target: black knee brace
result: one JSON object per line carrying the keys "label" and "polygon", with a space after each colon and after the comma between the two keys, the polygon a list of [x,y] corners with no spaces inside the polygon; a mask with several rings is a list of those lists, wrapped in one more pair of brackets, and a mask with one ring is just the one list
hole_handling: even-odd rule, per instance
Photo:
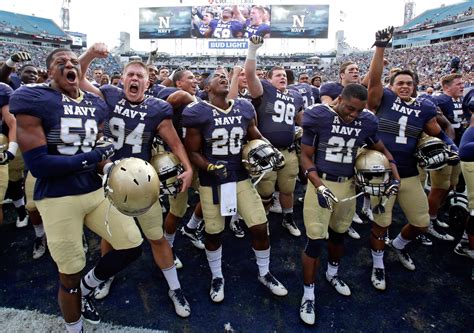
{"label": "black knee brace", "polygon": [[308,238],[304,251],[305,254],[314,259],[319,258],[323,245],[326,241],[322,239],[315,239],[317,240],[310,239]]}
{"label": "black knee brace", "polygon": [[332,243],[336,245],[340,245],[344,244],[344,234],[342,233],[338,233],[333,230],[329,227],[328,226],[329,239]]}
{"label": "black knee brace", "polygon": [[7,197],[11,198],[14,201],[19,200],[24,197],[23,182],[23,180],[19,180],[19,181],[12,182],[14,181],[9,181],[8,184]]}
{"label": "black knee brace", "polygon": [[103,257],[99,261],[96,266],[94,272],[95,275],[98,280],[106,280],[115,275],[126,267],[135,260],[140,257],[142,251],[142,247],[141,245],[134,248],[122,250],[113,250],[109,252]]}

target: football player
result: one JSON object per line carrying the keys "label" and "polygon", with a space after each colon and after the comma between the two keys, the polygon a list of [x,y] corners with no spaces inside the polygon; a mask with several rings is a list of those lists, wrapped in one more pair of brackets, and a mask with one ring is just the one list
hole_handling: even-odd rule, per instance
{"label": "football player", "polygon": [[[336,99],[333,107],[326,105],[315,105],[306,109],[303,118],[303,129],[301,163],[309,182],[304,201],[303,216],[308,240],[302,256],[303,267],[304,293],[301,303],[300,316],[306,324],[315,324],[315,304],[314,286],[319,265],[319,258],[324,243],[328,238],[328,262],[326,278],[339,293],[346,296],[351,294],[350,289],[337,274],[344,247],[344,234],[350,226],[356,207],[355,200],[341,200],[355,196],[355,188],[353,181],[355,160],[358,148],[364,145],[383,153],[390,160],[394,159],[377,135],[378,120],[373,113],[365,109],[367,98],[367,88],[358,84],[349,84],[344,87],[341,95]],[[384,195],[390,196],[398,192],[399,178],[396,166],[392,163],[391,167],[393,178]]]}
{"label": "football player", "polygon": [[224,39],[229,38],[238,38],[242,37],[243,33],[243,24],[233,18],[233,11],[231,7],[225,7],[222,11],[220,19],[213,19],[209,24],[208,30],[203,34],[207,38],[211,37]]}
{"label": "football player", "polygon": [[[122,214],[112,206],[108,212],[109,207],[103,193],[101,178],[98,174],[98,164],[102,164],[113,155],[114,149],[113,143],[104,139],[96,140],[107,107],[96,95],[81,91],[79,87],[79,82],[82,72],[77,55],[68,49],[56,49],[47,56],[46,64],[51,80],[49,84],[25,85],[18,89],[10,99],[10,109],[17,119],[18,141],[28,168],[37,179],[35,188],[34,199],[43,219],[49,250],[58,267],[60,280],[58,298],[61,311],[66,322],[67,332],[81,332],[82,328],[81,312],[85,319],[93,323],[98,323],[101,319],[90,300],[90,294],[95,287],[120,271],[140,256],[142,239],[140,232],[133,219]],[[81,279],[81,271],[85,266],[86,260],[82,244],[82,237],[84,225],[112,244],[114,249],[99,260],[96,266]],[[109,223],[110,234],[102,218],[107,215],[113,223]]]}
{"label": "football player", "polygon": [[[331,104],[341,93],[343,88],[347,85],[353,83],[360,83],[359,68],[357,64],[351,61],[349,61],[342,64],[339,69],[339,74],[340,82],[328,82],[322,85],[320,89],[320,96],[321,102],[327,104]],[[364,86],[368,86],[366,82],[362,83]]]}
{"label": "football player", "polygon": [[[154,137],[159,134],[184,166],[184,171],[178,178],[182,180],[181,192],[186,192],[191,182],[192,174],[191,164],[174,128],[171,120],[172,116],[172,109],[170,105],[162,100],[151,97],[145,97],[145,91],[149,83],[147,66],[140,61],[132,61],[126,65],[123,71],[123,89],[109,85],[103,86],[98,89],[94,87],[84,78],[81,82],[81,87],[103,98],[108,107],[108,115],[104,128],[105,135],[113,141],[115,148],[115,154],[111,160],[115,161],[128,157],[135,157],[149,162],[152,154],[152,145]],[[190,313],[189,304],[185,298],[178,279],[171,249],[163,234],[162,209],[158,200],[150,210],[136,218],[150,244],[155,262],[161,269],[169,285],[169,296],[173,302],[177,314],[182,317],[187,317]],[[100,58],[107,57],[108,53],[107,47],[101,43],[96,43],[80,57],[81,65],[85,70],[96,57]],[[103,244],[102,249],[102,255],[113,249]],[[111,168],[114,164],[107,164],[104,169]]]}
{"label": "football player", "polygon": [[282,152],[285,158],[285,165],[282,169],[275,172],[268,172],[257,185],[257,189],[267,210],[271,206],[274,189],[277,182],[280,193],[279,199],[281,204],[283,216],[282,225],[294,236],[299,237],[301,233],[293,218],[293,194],[298,173],[298,159],[294,145],[295,124],[302,115],[303,99],[297,91],[287,89],[287,77],[283,67],[273,67],[268,74],[268,80],[260,80],[256,74],[256,52],[263,44],[264,39],[259,36],[252,36],[248,43],[248,53],[244,67],[248,85],[248,89],[257,111],[257,125],[260,132],[271,144]]}
{"label": "football player", "polygon": [[16,120],[9,110],[9,103],[10,97],[13,92],[12,88],[4,83],[0,83],[0,106],[1,110],[0,117],[0,140],[1,138],[0,147],[0,224],[3,224],[3,212],[2,205],[8,186],[9,175],[8,163],[15,158],[18,147],[16,136]]}
{"label": "football player", "polygon": [[[446,228],[450,227],[447,223],[438,219],[438,212],[441,205],[449,192],[458,184],[461,168],[459,164],[454,166],[445,166],[444,168],[430,172],[431,188],[428,198],[429,205],[430,225],[427,232],[438,239],[451,241],[455,238],[440,230],[435,229],[435,226]],[[459,144],[464,129],[463,125],[464,119],[462,107],[462,101],[464,85],[461,74],[450,74],[441,78],[441,84],[443,89],[443,93],[439,95],[431,97],[431,100],[439,107],[443,114],[449,121],[454,129],[455,134],[454,143]]]}
{"label": "football player", "polygon": [[414,270],[416,266],[404,247],[429,227],[428,203],[427,198],[420,183],[416,160],[414,155],[419,137],[424,132],[429,135],[437,137],[446,142],[451,150],[450,159],[454,164],[458,159],[456,145],[442,130],[436,120],[436,106],[425,99],[416,99],[412,97],[414,86],[414,79],[412,71],[402,70],[395,73],[390,77],[389,88],[384,88],[382,84],[383,59],[384,51],[393,34],[393,26],[376,32],[375,51],[369,73],[368,107],[375,112],[379,120],[379,135],[388,149],[397,159],[390,162],[397,165],[401,179],[400,190],[397,196],[390,197],[385,205],[385,209],[381,209],[374,216],[371,233],[371,247],[374,267],[372,281],[375,288],[384,290],[386,285],[383,258],[385,245],[384,238],[385,232],[392,222],[392,211],[395,201],[399,203],[408,221],[396,238],[389,243],[404,267],[409,270]]}
{"label": "football player", "polygon": [[460,149],[461,167],[466,183],[468,202],[469,215],[466,224],[465,232],[459,243],[455,247],[454,252],[468,257],[474,260],[474,117],[471,116],[474,112],[474,88],[465,97],[463,103],[463,108],[466,113],[471,113],[470,125],[463,135],[460,144],[459,151]]}
{"label": "football player", "polygon": [[212,74],[206,81],[204,85],[209,97],[209,102],[203,101],[190,104],[183,110],[183,125],[186,129],[185,144],[192,162],[199,168],[200,196],[204,216],[206,237],[205,242],[206,254],[212,275],[212,281],[210,291],[210,296],[213,302],[221,302],[224,298],[224,278],[222,272],[222,253],[221,236],[225,224],[224,215],[232,215],[238,212],[243,218],[252,236],[252,246],[254,251],[259,272],[258,280],[268,288],[274,295],[283,296],[287,294],[287,289],[269,272],[270,252],[270,244],[267,232],[267,221],[263,206],[257,192],[250,182],[248,174],[242,164],[242,147],[246,140],[263,138],[255,125],[255,110],[249,102],[243,99],[228,100],[227,96],[229,89],[229,82],[226,74]]}
{"label": "football player", "polygon": [[270,37],[271,28],[268,24],[264,23],[265,15],[265,9],[261,6],[256,5],[251,8],[248,18],[245,18],[243,14],[240,9],[236,6],[234,6],[234,11],[237,17],[244,25],[244,37],[247,38],[256,35],[266,38]]}

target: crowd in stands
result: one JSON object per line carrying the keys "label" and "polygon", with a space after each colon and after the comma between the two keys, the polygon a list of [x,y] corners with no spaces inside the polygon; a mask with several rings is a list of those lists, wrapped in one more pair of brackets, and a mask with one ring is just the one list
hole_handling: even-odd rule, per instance
{"label": "crowd in stands", "polygon": [[[451,62],[454,57],[459,58],[459,71],[463,76],[464,83],[469,86],[473,83],[472,70],[473,63],[471,57],[473,50],[472,39],[461,39],[443,43],[415,48],[395,49],[388,49],[386,53],[388,64],[386,71],[394,67],[413,69],[419,75],[419,89],[424,90],[429,87],[439,89],[440,78],[452,71]],[[354,53],[343,57],[338,57],[328,65],[320,65],[319,69],[307,69],[308,74],[322,76],[324,81],[338,81],[338,71],[341,64],[349,60],[356,62],[363,76],[367,73],[373,52],[368,50],[367,52]],[[20,51],[26,51],[33,55],[33,65],[44,69],[46,56],[54,48],[27,44],[22,45],[0,41],[0,61],[7,59],[10,54]],[[183,66],[201,72],[212,65],[216,65],[216,59],[194,58],[179,57],[161,58],[156,63],[157,67],[164,66],[172,68]],[[262,57],[259,63],[262,67],[272,66],[276,63],[281,64],[286,67],[299,68],[302,72],[305,65],[304,59],[292,59],[288,57]],[[111,55],[107,58],[95,60],[91,68],[101,67],[105,73],[112,75],[121,71],[123,66]],[[233,57],[232,61],[226,58],[218,58],[217,63],[226,67],[231,67],[241,59]]]}

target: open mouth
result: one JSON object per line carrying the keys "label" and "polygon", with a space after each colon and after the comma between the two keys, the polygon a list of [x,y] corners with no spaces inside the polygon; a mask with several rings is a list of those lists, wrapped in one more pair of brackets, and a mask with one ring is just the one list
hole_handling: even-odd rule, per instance
{"label": "open mouth", "polygon": [[69,71],[66,76],[66,79],[70,82],[75,82],[77,77],[76,73],[73,71]]}
{"label": "open mouth", "polygon": [[137,93],[138,91],[138,85],[134,84],[131,84],[130,87],[130,89],[129,89],[131,93]]}

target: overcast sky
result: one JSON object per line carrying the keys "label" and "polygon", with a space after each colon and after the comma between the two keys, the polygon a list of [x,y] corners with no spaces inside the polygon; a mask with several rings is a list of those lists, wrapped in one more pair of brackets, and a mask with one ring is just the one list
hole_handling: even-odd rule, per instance
{"label": "overcast sky", "polygon": [[[131,47],[136,50],[148,52],[151,48],[150,40],[139,40],[138,35],[138,12],[140,7],[154,7],[162,5],[173,6],[208,4],[211,0],[140,0],[128,1],[106,0],[71,0],[70,7],[70,30],[87,33],[89,46],[92,42],[103,41],[111,48],[118,45],[120,31],[130,32],[131,38]],[[405,0],[334,0],[330,1],[310,0],[261,0],[253,0],[253,4],[330,4],[329,33],[327,39],[318,39],[316,43],[318,52],[325,52],[335,47],[335,34],[337,30],[344,30],[346,39],[350,45],[363,49],[367,49],[372,45],[375,31],[390,25],[399,26],[403,24],[403,17]],[[0,9],[28,15],[33,14],[40,17],[50,18],[60,25],[60,10],[63,0],[1,0]],[[462,0],[415,0],[415,16],[426,10],[439,7],[443,4],[449,5],[462,2]],[[344,22],[341,22],[340,10],[345,13]],[[159,41],[158,46],[166,48],[167,43]],[[224,1],[228,3],[233,0],[213,0],[220,3]]]}

